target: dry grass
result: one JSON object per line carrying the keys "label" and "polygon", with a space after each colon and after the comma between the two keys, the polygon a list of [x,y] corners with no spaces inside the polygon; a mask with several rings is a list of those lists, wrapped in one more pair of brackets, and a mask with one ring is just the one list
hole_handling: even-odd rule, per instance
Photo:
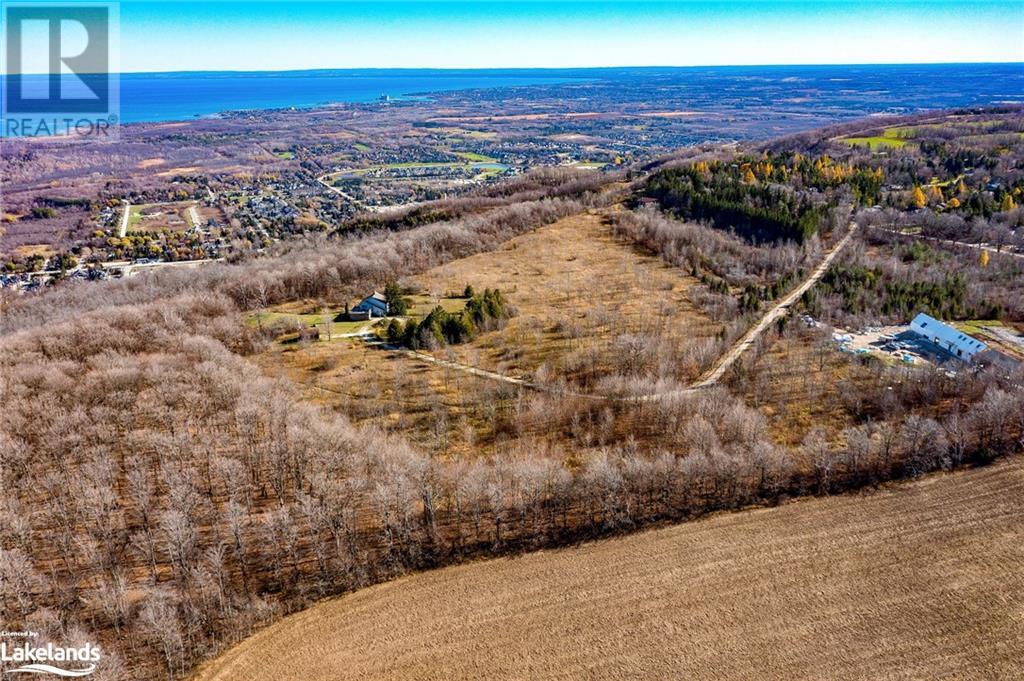
{"label": "dry grass", "polygon": [[[445,296],[462,293],[467,283],[479,291],[489,287],[501,289],[518,312],[504,329],[480,334],[473,342],[436,351],[436,355],[515,376],[533,377],[543,365],[548,377],[565,377],[578,383],[608,371],[618,352],[614,344],[619,335],[630,332],[658,337],[666,344],[677,348],[718,331],[687,298],[693,280],[659,260],[613,238],[600,213],[572,216],[505,243],[499,250],[459,260],[426,272],[411,281],[423,294],[411,296],[414,315],[423,316],[437,303],[453,312],[465,306],[465,299]],[[446,455],[470,458],[502,453],[503,449],[562,447],[568,436],[562,430],[525,427],[511,412],[520,402],[517,389],[433,365],[346,339],[302,345],[274,343],[255,360],[266,372],[309,387],[305,397],[343,412],[357,423],[402,432],[426,449]],[[321,307],[303,300],[278,306],[267,312],[277,315],[317,315]],[[621,419],[615,428],[643,443],[659,434],[636,429],[630,421]]]}
{"label": "dry grass", "polygon": [[1024,673],[1024,548],[1019,536],[1024,514],[1024,460],[1019,458],[984,469],[940,475],[862,497],[850,496],[797,502],[779,508],[738,513],[574,548],[466,565],[408,577],[315,606],[252,637],[199,671],[197,681],[392,679],[794,679],[1012,679]]}
{"label": "dry grass", "polygon": [[183,231],[189,228],[190,224],[186,214],[188,208],[195,205],[194,202],[175,202],[133,205],[129,217],[128,232],[159,231],[163,230],[178,231]]}
{"label": "dry grass", "polygon": [[[593,366],[596,355],[598,365],[610,358],[601,356],[618,336],[628,332],[661,337],[676,348],[716,334],[720,329],[691,303],[688,292],[695,280],[657,258],[614,239],[599,212],[572,216],[507,242],[500,249],[441,265],[413,279],[427,293],[461,292],[467,283],[477,290],[500,288],[519,312],[504,330],[480,335],[473,343],[452,348],[464,362],[514,375],[533,376],[542,365],[552,375],[578,379],[582,366],[599,375],[608,367]],[[699,374],[697,366],[692,368],[690,379]]]}
{"label": "dry grass", "polygon": [[810,333],[803,333],[793,337],[781,338],[772,342],[770,346],[749,368],[752,377],[743,392],[748,404],[760,410],[766,417],[774,440],[779,444],[798,445],[814,425],[824,428],[832,440],[845,428],[856,424],[856,420],[843,406],[842,392],[862,381],[867,371],[856,358],[838,351],[836,345],[827,338],[823,340]]}
{"label": "dry grass", "polygon": [[49,244],[31,244],[17,247],[15,250],[15,254],[23,258],[28,258],[34,256],[41,256],[48,259],[57,253]]}
{"label": "dry grass", "polygon": [[490,437],[500,406],[495,399],[493,383],[439,366],[416,361],[400,354],[379,350],[354,339],[339,339],[331,343],[277,345],[256,360],[268,375],[282,376],[303,387],[304,397],[313,402],[340,410],[357,423],[402,432],[423,448],[454,455],[475,456],[493,452],[493,442]]}

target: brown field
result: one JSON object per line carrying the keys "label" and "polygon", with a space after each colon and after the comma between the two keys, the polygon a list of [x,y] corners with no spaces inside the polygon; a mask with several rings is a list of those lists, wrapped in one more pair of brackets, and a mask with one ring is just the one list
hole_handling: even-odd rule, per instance
{"label": "brown field", "polygon": [[672,118],[681,117],[691,117],[700,115],[700,113],[695,111],[663,111],[659,112],[643,112],[636,115],[643,117]]}
{"label": "brown field", "polygon": [[14,251],[19,257],[27,258],[38,255],[46,258],[50,258],[56,253],[52,246],[45,244],[30,244],[17,247]]}
{"label": "brown field", "polygon": [[865,495],[799,501],[777,508],[736,513],[578,547],[481,562],[407,577],[317,605],[252,637],[200,670],[196,681],[308,681],[354,679],[752,679],[1013,679],[1024,674],[1024,549],[1019,529],[1024,518],[1024,459],[1017,458],[986,468],[935,476]]}
{"label": "brown field", "polygon": [[[499,249],[437,267],[410,280],[422,295],[411,296],[414,316],[425,316],[436,303],[452,311],[463,308],[465,299],[444,297],[451,293],[461,294],[467,282],[477,289],[500,288],[518,312],[503,329],[480,334],[472,342],[435,351],[433,355],[515,377],[563,379],[587,389],[615,366],[622,334],[637,333],[658,338],[668,348],[682,348],[695,341],[711,340],[718,327],[697,311],[687,296],[694,280],[659,259],[613,239],[600,214],[583,214],[569,217],[503,244]],[[536,392],[528,391],[524,402],[519,388],[369,346],[358,340],[335,338],[333,342],[273,343],[255,360],[265,372],[303,385],[306,399],[340,410],[357,423],[401,432],[428,450],[451,456],[473,458],[514,450],[562,452],[568,434],[542,419],[537,427],[525,427],[516,410],[526,410],[536,415],[548,410]],[[619,417],[612,429],[621,437],[649,443],[660,441],[661,433],[639,427],[631,418]],[[317,313],[316,304],[297,302],[276,307],[261,314],[266,320],[282,314]],[[697,376],[699,368],[672,361],[672,367],[688,380]],[[335,334],[359,330],[335,324]],[[596,445],[576,443],[580,452]]]}
{"label": "brown field", "polygon": [[311,402],[339,409],[357,423],[402,432],[424,449],[466,457],[482,456],[494,452],[493,432],[504,403],[514,399],[517,392],[490,381],[415,360],[404,355],[373,348],[358,340],[340,339],[330,343],[282,346],[257,358],[268,375],[284,376],[303,387],[303,396]]}
{"label": "brown field", "polygon": [[164,230],[177,231],[184,231],[191,226],[187,215],[187,209],[196,203],[186,201],[182,202],[158,203],[132,206],[128,224],[128,232],[151,232]]}
{"label": "brown field", "polygon": [[198,166],[188,166],[186,167],[180,167],[172,168],[156,174],[159,177],[169,177],[175,175],[179,175],[193,173],[202,169]]}
{"label": "brown field", "polygon": [[814,426],[824,428],[830,439],[834,439],[844,428],[855,425],[857,421],[844,406],[843,393],[852,385],[863,386],[869,371],[855,357],[840,352],[830,338],[823,338],[805,329],[793,335],[774,340],[762,354],[748,364],[750,378],[742,391],[749,405],[758,409],[765,415],[775,443],[789,445],[798,445]]}
{"label": "brown field", "polygon": [[[472,343],[450,349],[465,363],[513,375],[533,377],[543,365],[548,376],[559,376],[579,385],[606,372],[611,355],[618,354],[612,345],[626,333],[651,335],[678,349],[715,336],[719,329],[689,300],[689,290],[695,280],[655,257],[614,239],[601,213],[575,215],[509,241],[497,250],[442,265],[412,279],[416,286],[437,295],[461,291],[469,283],[479,292],[486,288],[499,288],[518,311],[503,330],[479,335]],[[696,378],[700,367],[677,367],[683,380]]]}

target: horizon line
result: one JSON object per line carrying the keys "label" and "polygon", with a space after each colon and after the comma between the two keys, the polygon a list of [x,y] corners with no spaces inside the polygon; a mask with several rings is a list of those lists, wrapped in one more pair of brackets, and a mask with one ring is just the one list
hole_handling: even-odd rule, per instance
{"label": "horizon line", "polygon": [[167,75],[190,74],[292,74],[326,72],[513,72],[544,71],[548,72],[674,69],[782,68],[789,67],[822,68],[871,67],[948,66],[1024,65],[1024,60],[990,61],[944,61],[907,62],[789,63],[708,64],[670,65],[567,66],[535,67],[512,66],[508,67],[315,67],[295,69],[202,69],[141,71],[91,72],[75,74],[60,74],[48,72],[40,72],[13,74],[0,74],[0,78],[18,76],[85,75]]}

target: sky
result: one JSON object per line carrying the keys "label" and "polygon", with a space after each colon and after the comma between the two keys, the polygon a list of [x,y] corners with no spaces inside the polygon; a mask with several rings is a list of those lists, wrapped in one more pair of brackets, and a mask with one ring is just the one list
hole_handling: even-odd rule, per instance
{"label": "sky", "polygon": [[122,0],[120,7],[120,63],[122,72],[201,70],[279,70],[331,68],[459,68],[904,63],[1024,61],[1024,0],[981,2],[938,0],[809,0],[734,2],[724,0],[587,2],[502,1],[328,2],[253,1],[161,2],[153,0]]}

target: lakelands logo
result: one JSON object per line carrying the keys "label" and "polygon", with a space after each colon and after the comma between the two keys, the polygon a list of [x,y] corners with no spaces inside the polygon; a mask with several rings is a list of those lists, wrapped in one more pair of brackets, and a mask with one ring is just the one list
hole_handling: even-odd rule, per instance
{"label": "lakelands logo", "polygon": [[33,137],[59,135],[75,138],[93,138],[108,139],[116,128],[119,111],[119,78],[115,61],[117,41],[117,4],[110,2],[0,0],[5,48],[0,53],[3,76],[2,137]]}
{"label": "lakelands logo", "polygon": [[46,674],[69,678],[89,676],[96,671],[96,663],[100,660],[101,652],[99,647],[91,643],[76,647],[58,646],[51,643],[44,645],[34,645],[28,642],[13,645],[3,640],[0,644],[0,663],[18,665],[6,670],[5,674]]}

